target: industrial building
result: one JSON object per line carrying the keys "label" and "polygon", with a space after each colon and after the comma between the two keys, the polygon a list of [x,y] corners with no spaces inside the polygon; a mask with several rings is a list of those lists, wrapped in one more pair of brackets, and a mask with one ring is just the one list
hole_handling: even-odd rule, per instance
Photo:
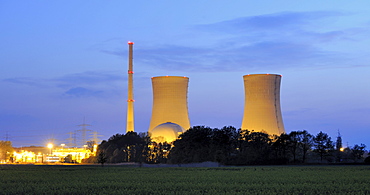
{"label": "industrial building", "polygon": [[153,139],[158,141],[163,140],[169,142],[173,141],[182,133],[190,128],[190,123],[188,113],[188,106],[187,101],[188,87],[189,77],[173,76],[161,76],[152,78],[153,100],[152,114],[149,128],[148,132],[152,137]]}
{"label": "industrial building", "polygon": [[93,150],[88,149],[86,146],[79,148],[75,147],[71,148],[69,147],[65,147],[65,144],[61,144],[61,146],[55,146],[49,143],[47,147],[42,147],[32,146],[28,147],[14,148],[15,151],[11,154],[11,159],[8,163],[62,163],[67,161],[75,163],[81,163],[85,159],[89,158],[91,156],[96,156],[97,147],[96,143],[93,147]]}
{"label": "industrial building", "polygon": [[263,132],[272,135],[279,135],[286,132],[285,131],[281,112],[280,101],[280,88],[281,80],[282,76],[275,74],[253,74],[249,75],[243,75],[244,83],[245,96],[244,109],[244,115],[242,121],[241,129],[246,130],[252,131]]}
{"label": "industrial building", "polygon": [[161,143],[165,142],[169,143],[177,139],[179,135],[183,133],[185,130],[179,125],[174,123],[168,122],[166,123],[164,123],[157,126],[151,131],[151,136],[155,142],[156,141],[157,143]]}

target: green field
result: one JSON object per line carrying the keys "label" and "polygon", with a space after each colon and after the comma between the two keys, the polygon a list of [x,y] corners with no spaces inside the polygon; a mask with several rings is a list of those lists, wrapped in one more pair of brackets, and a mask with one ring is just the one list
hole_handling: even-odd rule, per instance
{"label": "green field", "polygon": [[197,168],[143,168],[123,166],[84,166],[32,165],[0,165],[0,194],[370,194],[370,166],[265,166],[243,167]]}

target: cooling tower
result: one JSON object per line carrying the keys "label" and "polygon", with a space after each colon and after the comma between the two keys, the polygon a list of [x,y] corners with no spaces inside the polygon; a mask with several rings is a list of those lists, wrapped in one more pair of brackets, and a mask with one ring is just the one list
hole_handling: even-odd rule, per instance
{"label": "cooling tower", "polygon": [[152,78],[153,96],[153,102],[152,115],[150,125],[148,132],[151,134],[154,128],[161,124],[170,122],[181,126],[184,130],[188,130],[190,128],[190,124],[188,114],[187,98],[188,86],[189,77],[171,76],[161,76]]}
{"label": "cooling tower", "polygon": [[245,95],[244,115],[243,117],[241,129],[245,130],[263,132],[267,133],[271,135],[273,134],[280,135],[281,133],[285,133],[282,117],[280,105],[280,89],[281,75],[271,74],[254,74],[252,75],[247,75],[243,76],[244,81]]}

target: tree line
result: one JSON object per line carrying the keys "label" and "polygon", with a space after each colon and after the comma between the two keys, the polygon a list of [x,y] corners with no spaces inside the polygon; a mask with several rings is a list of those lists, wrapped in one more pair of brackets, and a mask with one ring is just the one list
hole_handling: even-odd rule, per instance
{"label": "tree line", "polygon": [[[114,135],[107,140],[102,141],[98,148],[98,153],[96,157],[87,161],[97,161],[101,163],[118,163],[127,162],[150,163],[170,163],[174,164],[193,163],[211,161],[226,165],[252,165],[275,164],[293,164],[316,163],[363,163],[366,146],[362,144],[347,148],[342,147],[341,137],[338,136],[336,142],[332,141],[331,137],[324,132],[320,132],[316,135],[311,134],[305,130],[299,131],[293,131],[287,134],[275,135],[272,136],[265,133],[238,129],[231,126],[226,126],[220,129],[203,126],[194,126],[179,136],[177,140],[172,143],[159,143],[153,142],[148,134],[144,133],[129,132],[125,134],[118,134]],[[367,157],[366,162],[370,161]]]}
{"label": "tree line", "polygon": [[14,150],[12,146],[12,143],[9,141],[4,141],[0,140],[0,162],[5,162],[9,160]]}

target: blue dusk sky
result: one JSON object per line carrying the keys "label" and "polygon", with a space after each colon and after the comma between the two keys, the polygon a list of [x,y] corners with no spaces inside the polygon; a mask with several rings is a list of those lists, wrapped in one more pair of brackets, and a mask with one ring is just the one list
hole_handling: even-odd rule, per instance
{"label": "blue dusk sky", "polygon": [[128,41],[134,41],[134,64],[135,132],[147,132],[151,116],[152,100],[151,76],[189,76],[188,103],[191,126],[202,125],[218,128],[226,126],[240,127],[243,114],[244,98],[243,75],[262,73],[282,74],[281,93],[281,107],[286,131],[306,130],[315,135],[321,131],[328,133],[335,142],[339,129],[345,147],[363,143],[370,147],[370,2],[366,0],[349,1],[345,0],[306,1],[288,0],[235,0],[231,1],[209,0],[103,1],[36,1],[0,1],[0,140],[11,140],[14,146],[45,145],[49,139],[55,139],[57,144],[65,143],[71,132],[80,129],[79,124],[85,123],[90,124],[89,129],[99,132],[100,139],[107,139],[115,133],[126,133]]}

